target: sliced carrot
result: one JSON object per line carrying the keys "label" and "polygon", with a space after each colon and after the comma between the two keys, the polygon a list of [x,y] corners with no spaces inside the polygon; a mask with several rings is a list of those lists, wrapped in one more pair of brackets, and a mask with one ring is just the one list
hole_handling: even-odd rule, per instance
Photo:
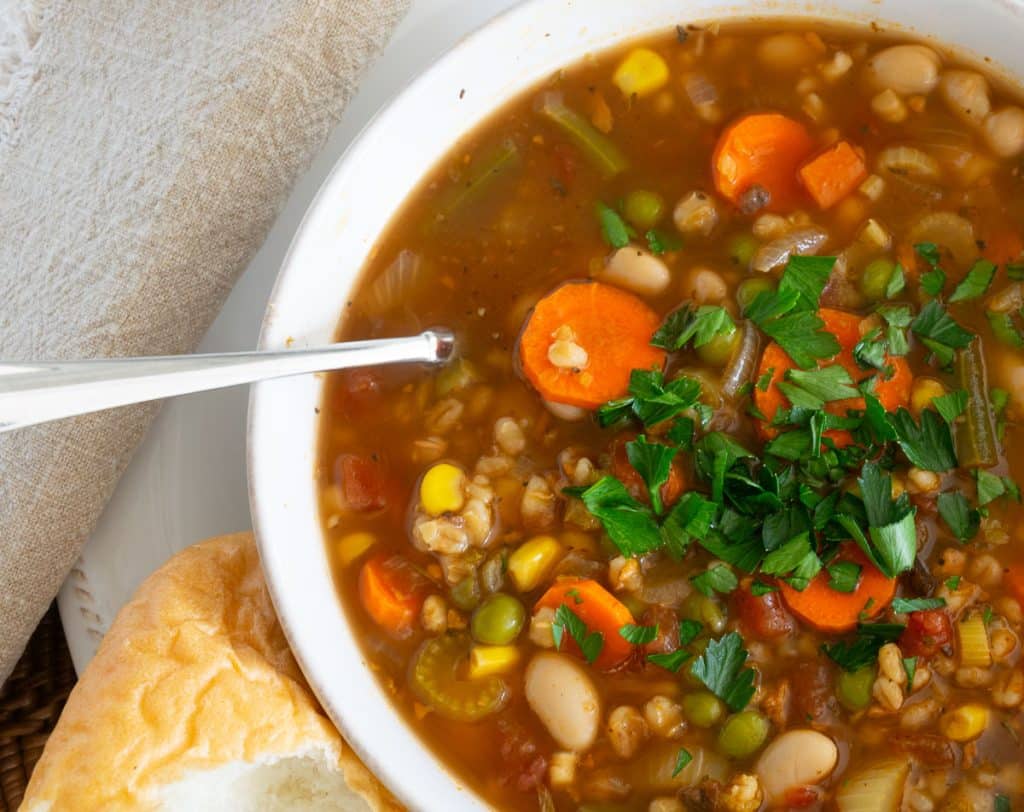
{"label": "sliced carrot", "polygon": [[720,136],[712,157],[712,174],[717,191],[733,203],[739,203],[743,194],[757,184],[769,193],[770,199],[766,208],[771,211],[790,211],[806,199],[797,178],[797,170],[813,150],[816,143],[802,124],[779,113],[759,113],[745,116],[728,126]]}
{"label": "sliced carrot", "polygon": [[1008,567],[1005,572],[1004,581],[1013,597],[1024,607],[1024,566],[1016,564]]}
{"label": "sliced carrot", "polygon": [[409,635],[419,614],[430,583],[409,561],[400,555],[380,554],[369,559],[362,565],[358,583],[360,599],[366,611],[375,622],[395,638],[403,638]]}
{"label": "sliced carrot", "polygon": [[[778,435],[778,430],[770,424],[779,408],[789,408],[789,400],[777,386],[783,380],[786,372],[796,366],[786,352],[774,342],[766,347],[761,359],[758,377],[771,372],[769,385],[764,391],[756,386],[754,393],[755,404],[766,419],[759,422],[758,428],[762,438],[769,439]],[[818,313],[824,323],[824,329],[836,336],[841,349],[838,355],[831,359],[819,361],[819,367],[837,363],[845,368],[855,382],[868,374],[857,363],[852,352],[861,337],[859,325],[862,317],[846,312],[823,307]],[[883,407],[889,412],[908,404],[914,375],[903,357],[887,356],[886,363],[893,367],[893,375],[885,380],[881,374],[876,377],[875,393]],[[836,415],[845,416],[848,410],[862,410],[865,406],[864,398],[852,398],[826,403],[825,410]],[[848,431],[835,429],[823,433],[839,447],[848,446],[854,440]]]}
{"label": "sliced carrot", "polygon": [[[626,394],[632,369],[662,368],[666,354],[649,343],[661,321],[656,313],[637,297],[611,285],[598,282],[569,282],[557,288],[539,301],[527,321],[519,340],[518,353],[523,374],[545,400],[590,409]],[[572,341],[587,351],[587,365],[579,369],[561,368],[549,361],[548,352],[563,328],[569,328]]]}
{"label": "sliced carrot", "polygon": [[[632,654],[633,646],[620,635],[619,630],[623,625],[634,623],[634,619],[629,609],[595,580],[571,577],[560,579],[540,598],[535,607],[556,609],[563,604],[573,611],[586,625],[590,632],[600,632],[603,637],[603,648],[593,664],[603,670],[611,670],[622,664]],[[562,635],[561,648],[582,657],[579,647],[569,633]]]}
{"label": "sliced carrot", "polygon": [[896,579],[888,578],[870,562],[860,549],[853,542],[846,542],[835,559],[839,561],[850,561],[861,566],[861,573],[855,590],[847,593],[837,591],[828,586],[829,574],[824,570],[814,577],[803,591],[798,591],[784,582],[779,583],[780,592],[790,611],[806,624],[820,631],[837,634],[853,630],[859,621],[874,618],[887,607],[895,595]]}
{"label": "sliced carrot", "polygon": [[804,187],[821,209],[828,209],[854,191],[867,176],[867,170],[861,154],[845,141],[840,141],[802,166],[798,172]]}

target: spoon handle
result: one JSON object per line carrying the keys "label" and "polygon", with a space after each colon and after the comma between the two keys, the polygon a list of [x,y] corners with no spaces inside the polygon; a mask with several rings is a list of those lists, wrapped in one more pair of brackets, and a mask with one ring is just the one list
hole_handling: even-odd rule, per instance
{"label": "spoon handle", "polygon": [[455,340],[449,331],[437,328],[414,336],[338,343],[317,348],[196,355],[101,359],[64,362],[0,363],[0,432],[62,418],[162,398],[305,373],[395,363],[440,363],[451,357]]}

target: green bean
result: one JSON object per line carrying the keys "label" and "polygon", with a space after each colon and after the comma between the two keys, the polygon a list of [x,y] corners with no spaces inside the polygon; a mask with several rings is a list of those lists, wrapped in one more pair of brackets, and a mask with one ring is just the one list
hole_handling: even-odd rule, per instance
{"label": "green bean", "polygon": [[871,665],[867,665],[853,672],[841,671],[836,683],[836,695],[838,700],[843,707],[852,712],[862,710],[870,704],[872,697],[872,690],[875,677],[875,668]]}
{"label": "green bean", "polygon": [[965,420],[958,430],[957,439],[957,448],[959,464],[966,467],[989,467],[998,463],[999,452],[995,417],[990,400],[982,339],[978,335],[968,346],[959,351],[957,362],[957,372],[960,385],[968,394]]}
{"label": "green bean", "polygon": [[684,617],[692,620],[696,620],[704,624],[709,631],[715,634],[719,634],[724,631],[727,619],[724,611],[719,603],[713,599],[694,592],[685,599],[682,606],[682,612]]}
{"label": "green bean", "polygon": [[744,758],[751,755],[761,748],[767,738],[770,726],[767,718],[757,711],[743,711],[732,716],[727,720],[719,732],[718,739],[719,750],[724,754],[733,758]]}
{"label": "green bean", "polygon": [[860,292],[871,301],[880,301],[887,298],[887,290],[895,270],[895,264],[887,258],[878,258],[869,263],[862,271],[859,281]]}
{"label": "green bean", "polygon": [[718,723],[725,714],[725,706],[718,698],[708,691],[701,691],[685,695],[682,700],[682,705],[684,714],[690,723],[699,727],[708,728]]}
{"label": "green bean", "polygon": [[518,636],[524,625],[526,613],[522,603],[513,597],[502,593],[496,593],[485,600],[475,611],[471,620],[471,633],[478,642],[490,645],[506,645],[512,643]]}
{"label": "green bean", "polygon": [[625,198],[624,207],[624,213],[627,219],[636,227],[643,230],[651,229],[659,223],[664,211],[664,202],[660,195],[649,190],[639,189],[630,192]]}
{"label": "green bean", "polygon": [[729,253],[730,257],[734,263],[744,269],[748,268],[753,257],[759,246],[758,242],[751,234],[739,234],[730,241],[729,248]]}
{"label": "green bean", "polygon": [[742,311],[746,311],[760,293],[770,291],[775,289],[775,284],[774,280],[766,276],[761,276],[746,279],[739,285],[736,295],[737,301]]}
{"label": "green bean", "polygon": [[717,367],[723,367],[727,365],[733,356],[742,336],[739,330],[733,327],[731,331],[717,335],[709,342],[696,348],[697,355],[706,365]]}
{"label": "green bean", "polygon": [[538,106],[538,112],[562,130],[588,157],[605,178],[610,178],[624,171],[628,166],[628,161],[613,142],[595,128],[587,119],[565,106],[560,95],[556,93],[544,93]]}

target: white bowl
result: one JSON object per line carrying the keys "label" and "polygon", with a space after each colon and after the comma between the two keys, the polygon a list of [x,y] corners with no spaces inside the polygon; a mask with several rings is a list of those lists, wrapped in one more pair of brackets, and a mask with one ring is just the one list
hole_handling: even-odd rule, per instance
{"label": "white bowl", "polygon": [[[1024,27],[1024,5],[1010,0],[838,0],[831,2],[684,0],[531,0],[499,17],[451,50],[378,114],[329,175],[299,229],[268,305],[260,347],[315,346],[331,340],[360,267],[408,193],[462,135],[508,100],[565,64],[634,36],[692,22],[815,15],[835,21],[864,22],[873,20],[956,46],[969,57],[988,57],[1011,76],[1024,77],[1024,50],[1018,46]],[[358,641],[338,602],[319,522],[313,475],[322,380],[308,376],[259,384],[253,389],[249,417],[249,469],[251,509],[272,597],[293,650],[322,705],[369,767],[408,807],[425,810],[484,809],[487,805],[446,770],[395,712],[366,663]]]}

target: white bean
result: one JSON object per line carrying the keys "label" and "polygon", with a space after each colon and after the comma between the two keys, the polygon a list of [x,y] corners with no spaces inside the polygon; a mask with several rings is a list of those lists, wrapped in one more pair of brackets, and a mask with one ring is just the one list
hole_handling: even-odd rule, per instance
{"label": "white bean", "polygon": [[682,293],[684,299],[691,299],[699,304],[720,303],[728,293],[727,283],[719,273],[709,269],[697,267],[688,272],[685,278]]}
{"label": "white bean", "polygon": [[829,776],[835,768],[838,758],[838,750],[832,739],[822,733],[809,729],[789,730],[780,735],[767,746],[758,760],[755,769],[763,787],[768,804],[782,800],[790,789],[817,784]]}
{"label": "white bean", "polygon": [[535,655],[527,667],[525,674],[524,689],[528,704],[561,748],[577,752],[585,751],[592,745],[597,735],[601,713],[600,699],[596,687],[583,667],[566,655],[546,652]]}
{"label": "white bean", "polygon": [[987,142],[991,150],[1000,157],[1012,157],[1020,153],[1024,147],[1024,110],[1015,106],[1009,106],[993,113],[986,118],[983,125],[983,131]]}
{"label": "white bean", "polygon": [[671,277],[670,271],[663,261],[647,251],[631,246],[626,246],[617,250],[603,268],[594,274],[595,278],[645,296],[655,296],[664,291],[669,284]]}
{"label": "white bean", "polygon": [[879,90],[890,88],[900,95],[926,94],[935,88],[939,77],[940,59],[934,51],[922,45],[912,44],[888,47],[876,54],[867,62],[865,76],[874,89]]}
{"label": "white bean", "polygon": [[980,74],[974,71],[958,70],[947,70],[942,75],[939,86],[939,92],[952,113],[967,123],[978,125],[990,114],[989,86],[986,79]]}
{"label": "white bean", "polygon": [[720,219],[715,201],[710,195],[702,191],[696,190],[689,193],[678,202],[673,213],[673,219],[676,226],[682,233],[691,235],[696,234],[707,236],[712,232]]}
{"label": "white bean", "polygon": [[570,422],[576,422],[581,420],[589,414],[585,409],[577,406],[545,400],[544,404],[551,414],[560,419]]}
{"label": "white bean", "polygon": [[817,52],[803,35],[795,33],[782,33],[763,38],[757,47],[757,55],[760,62],[769,68],[787,72],[795,71],[815,60],[817,56]]}

